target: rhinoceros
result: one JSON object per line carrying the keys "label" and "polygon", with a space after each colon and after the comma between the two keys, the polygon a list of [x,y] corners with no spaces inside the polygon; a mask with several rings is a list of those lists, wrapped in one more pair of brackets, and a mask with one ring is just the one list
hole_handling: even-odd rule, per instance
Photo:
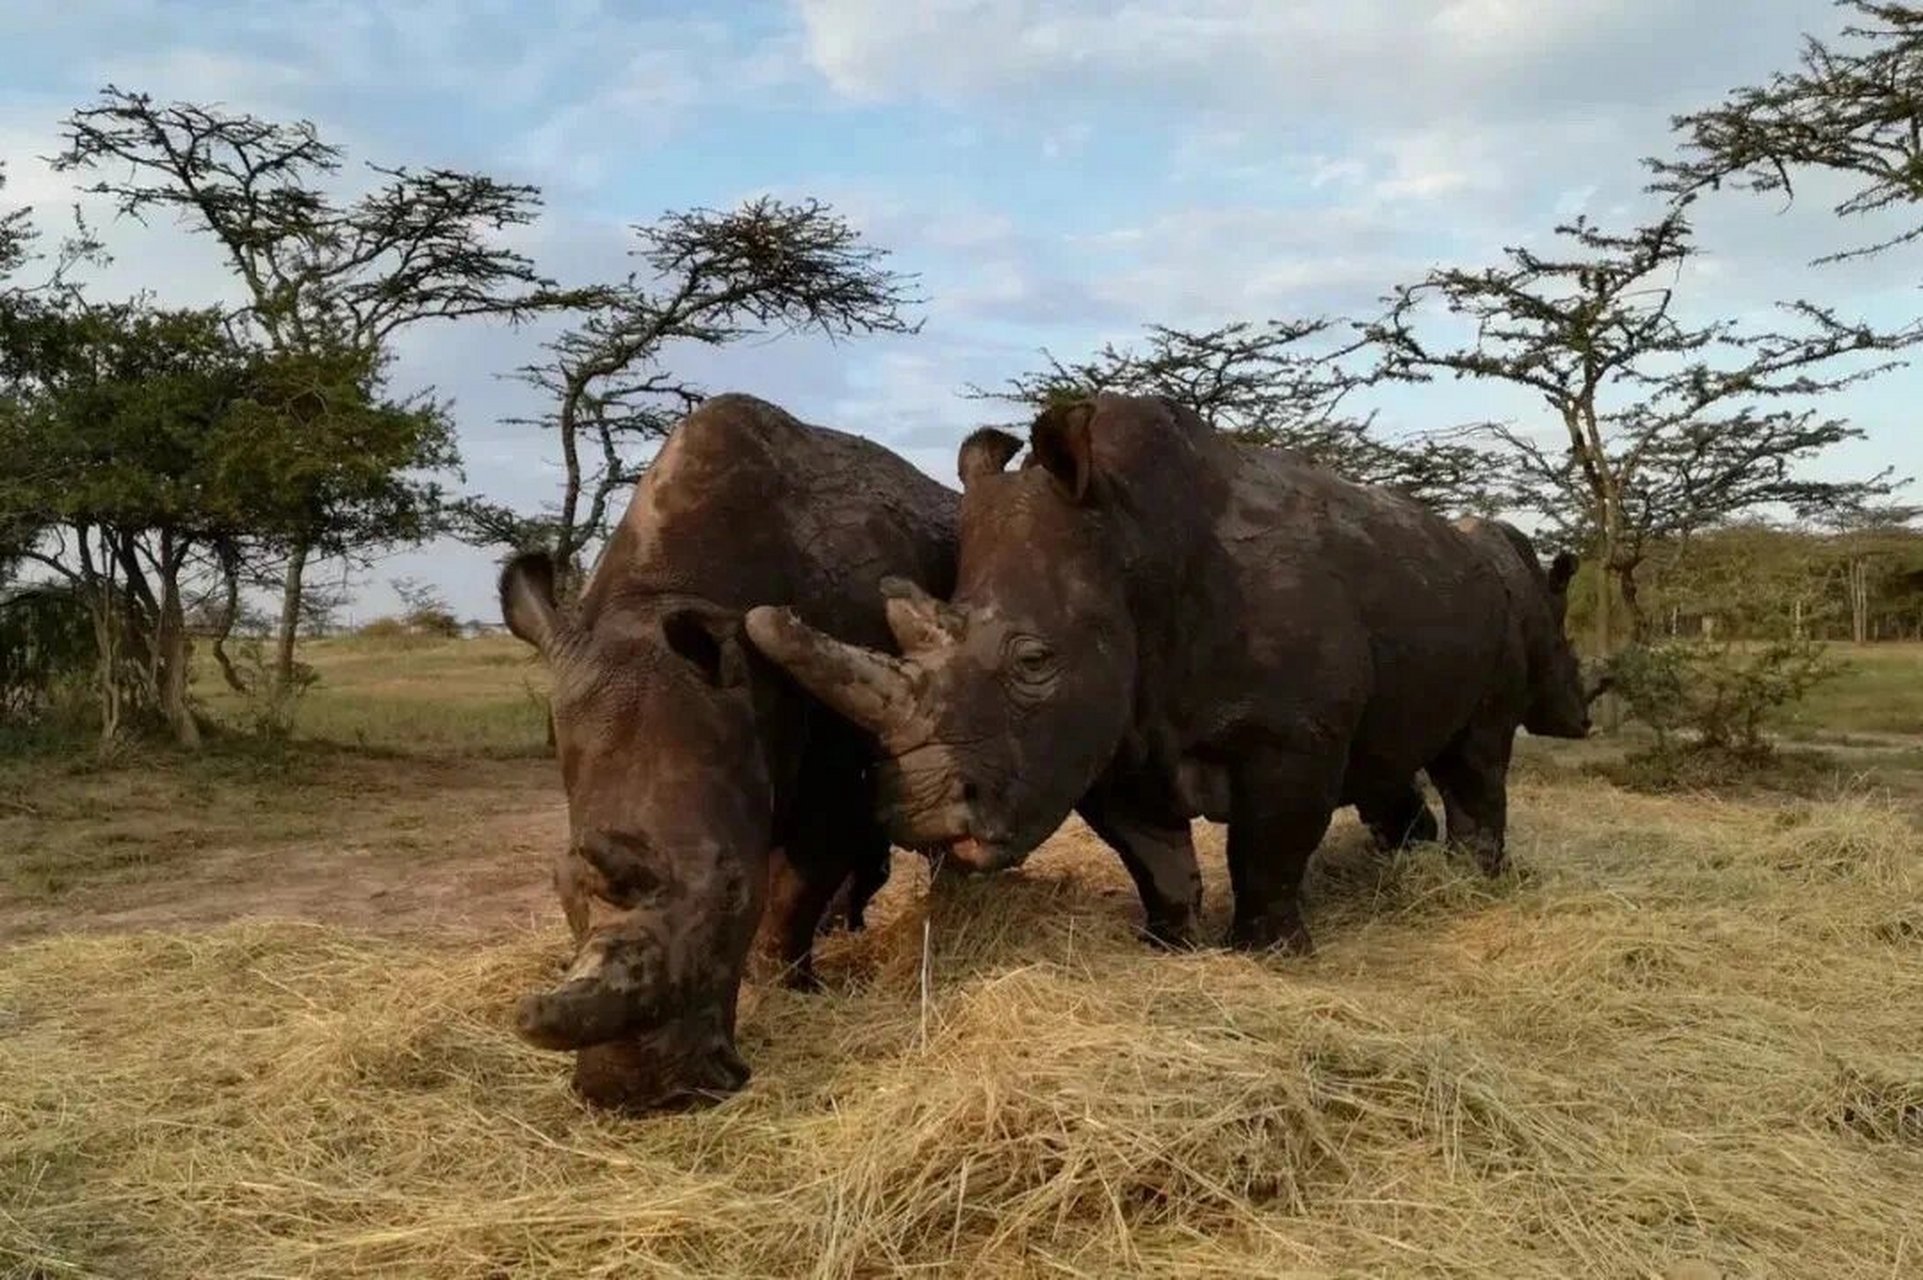
{"label": "rhinoceros", "polygon": [[[577,1051],[573,1086],[591,1104],[636,1111],[679,1105],[739,1088],[750,1075],[734,1044],[737,996],[756,936],[781,956],[793,985],[810,985],[813,937],[831,897],[847,886],[851,924],[885,875],[890,843],[877,811],[874,737],[819,704],[743,639],[742,616],[749,604],[776,599],[813,624],[870,647],[891,642],[875,580],[893,574],[942,592],[952,585],[958,496],[880,445],[840,431],[804,424],[771,403],[729,393],[704,400],[675,429],[641,480],[573,610],[557,604],[554,565],[538,552],[513,558],[499,579],[503,611],[510,631],[539,650],[552,674],[552,722],[568,804],[570,833],[554,874],[578,953],[560,986],[524,997],[516,1015],[521,1036],[542,1047]],[[594,899],[614,909],[610,919],[595,922]]]}
{"label": "rhinoceros", "polygon": [[1495,874],[1505,865],[1506,776],[1516,730],[1571,738],[1588,732],[1587,697],[1563,629],[1564,593],[1575,563],[1565,556],[1546,575],[1521,533],[1493,522],[1453,523],[1401,494],[1349,483],[1291,453],[1236,442],[1168,399],[1107,394],[1049,409],[1033,423],[1025,465],[1007,470],[1021,442],[993,428],[974,433],[959,451],[963,488],[957,593],[947,602],[902,579],[880,584],[901,656],[882,652],[773,606],[750,610],[746,627],[757,646],[828,703],[876,732],[892,757],[882,773],[898,844],[938,849],[981,871],[1017,865],[1075,808],[1118,851],[1140,889],[1151,937],[1190,944],[1201,897],[1188,823],[1197,815],[1227,822],[1234,946],[1311,950],[1299,903],[1299,883],[1336,807],[1351,803],[1385,844],[1435,833],[1414,778],[1425,770],[1442,795],[1449,837]]}

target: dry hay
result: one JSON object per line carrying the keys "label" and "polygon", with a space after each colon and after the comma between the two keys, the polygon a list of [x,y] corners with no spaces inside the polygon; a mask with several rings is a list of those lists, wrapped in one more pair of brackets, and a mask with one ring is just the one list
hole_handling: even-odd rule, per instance
{"label": "dry hay", "polygon": [[502,1028],[513,995],[552,972],[561,952],[559,928],[488,945],[443,938],[400,943],[288,923],[173,936],[73,937],[18,947],[0,958],[0,1274],[24,1276],[645,1276],[1110,1275],[1893,1276],[1923,1273],[1923,848],[1901,815],[1857,799],[1789,812],[1630,797],[1590,784],[1524,789],[1516,822],[1523,873],[1492,886],[1430,849],[1383,870],[1347,826],[1325,848],[1310,917],[1324,950],[1310,963],[1152,954],[1129,936],[1133,905],[1110,858],[1072,834],[1013,880],[965,886],[932,904],[932,999],[918,999],[925,903],[914,875],[899,876],[871,933],[827,943],[828,996],[757,992],[742,1037],[757,1076],[747,1094],[707,1113],[635,1122],[588,1115],[564,1091],[563,1059],[521,1048]]}

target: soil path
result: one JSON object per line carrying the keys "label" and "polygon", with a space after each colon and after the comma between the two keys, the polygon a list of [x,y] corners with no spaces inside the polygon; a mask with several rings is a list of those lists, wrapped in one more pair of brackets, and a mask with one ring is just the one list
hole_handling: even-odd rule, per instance
{"label": "soil path", "polygon": [[351,778],[330,786],[294,819],[267,813],[253,830],[226,795],[190,808],[185,800],[107,803],[98,813],[65,811],[48,815],[18,837],[22,850],[98,840],[133,850],[126,874],[78,877],[72,887],[55,894],[0,882],[0,943],[62,931],[121,931],[202,927],[243,918],[297,918],[396,934],[425,929],[488,932],[508,926],[561,923],[549,879],[550,859],[565,837],[567,811],[550,763],[483,764],[469,768],[395,761],[389,775],[362,788]]}

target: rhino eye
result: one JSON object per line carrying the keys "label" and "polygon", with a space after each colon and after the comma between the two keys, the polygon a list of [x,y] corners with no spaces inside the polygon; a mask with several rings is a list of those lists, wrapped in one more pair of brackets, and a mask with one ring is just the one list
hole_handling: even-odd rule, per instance
{"label": "rhino eye", "polygon": [[1010,653],[1011,665],[1015,674],[1023,680],[1032,681],[1044,680],[1052,674],[1055,666],[1055,655],[1048,645],[1038,640],[1030,638],[1022,638],[1013,642]]}

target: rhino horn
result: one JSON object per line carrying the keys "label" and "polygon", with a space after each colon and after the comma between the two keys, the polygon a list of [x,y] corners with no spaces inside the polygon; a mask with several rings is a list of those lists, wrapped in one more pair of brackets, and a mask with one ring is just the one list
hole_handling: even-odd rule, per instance
{"label": "rhino horn", "polygon": [[958,641],[962,631],[961,618],[953,608],[936,599],[914,582],[903,578],[890,576],[881,580],[880,588],[885,598],[885,614],[891,630],[904,653],[914,654],[925,652]]}
{"label": "rhino horn", "polygon": [[537,1047],[555,1050],[577,1050],[618,1039],[657,1022],[664,1006],[666,957],[658,939],[639,931],[618,926],[587,939],[577,960],[558,986],[522,997],[516,1012],[516,1029],[523,1039]]}
{"label": "rhino horn", "polygon": [[800,684],[841,715],[873,733],[884,735],[906,723],[914,708],[913,684],[907,664],[899,659],[840,641],[804,624],[791,608],[762,606],[749,610],[744,626],[757,649],[789,672]]}

